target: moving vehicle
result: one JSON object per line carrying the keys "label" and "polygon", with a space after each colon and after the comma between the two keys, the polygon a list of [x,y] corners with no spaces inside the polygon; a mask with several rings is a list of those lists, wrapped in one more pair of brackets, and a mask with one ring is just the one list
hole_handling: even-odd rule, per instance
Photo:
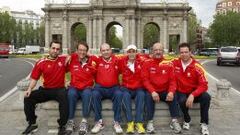
{"label": "moving vehicle", "polygon": [[4,57],[8,58],[9,57],[9,53],[10,47],[9,49],[9,44],[5,43],[0,43],[0,57]]}
{"label": "moving vehicle", "polygon": [[240,63],[240,52],[237,47],[233,46],[228,46],[224,47],[221,47],[218,52],[217,59],[217,65],[219,66],[223,64],[224,63],[233,63],[239,65]]}
{"label": "moving vehicle", "polygon": [[20,48],[19,48],[16,53],[17,54],[21,54],[22,55],[26,54],[26,48],[24,47]]}

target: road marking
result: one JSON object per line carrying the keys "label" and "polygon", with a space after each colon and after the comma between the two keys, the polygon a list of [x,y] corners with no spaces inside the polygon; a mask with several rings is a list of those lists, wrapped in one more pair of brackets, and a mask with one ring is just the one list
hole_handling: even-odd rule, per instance
{"label": "road marking", "polygon": [[[11,95],[17,91],[17,86],[15,86],[15,87],[6,93],[2,96],[0,98],[0,103],[10,96]],[[21,60],[26,62],[29,63],[32,67],[35,65],[30,62],[25,60]],[[26,77],[24,78],[27,79],[29,78],[31,73],[28,73],[30,74]]]}
{"label": "road marking", "polygon": [[[216,81],[219,81],[219,79],[218,79],[212,75],[208,72],[206,70],[207,75],[211,78]],[[240,96],[240,92],[234,88],[232,87],[231,86],[231,90]],[[200,63],[203,65],[209,62],[214,61],[215,60],[206,60]]]}

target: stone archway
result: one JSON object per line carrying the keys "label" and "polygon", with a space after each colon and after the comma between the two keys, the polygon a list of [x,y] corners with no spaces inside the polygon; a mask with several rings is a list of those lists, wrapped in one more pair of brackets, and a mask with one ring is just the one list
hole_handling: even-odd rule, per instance
{"label": "stone archway", "polygon": [[86,27],[83,23],[79,22],[74,23],[71,27],[71,39],[70,43],[71,42],[70,46],[69,50],[70,48],[70,52],[74,52],[76,49],[77,43],[82,41],[84,42],[88,41],[86,39],[87,35],[86,31]]}
{"label": "stone archway", "polygon": [[180,42],[187,42],[187,21],[188,13],[191,8],[188,3],[178,2],[180,3],[170,3],[166,2],[152,3],[141,3],[140,0],[90,0],[90,2],[82,4],[80,3],[46,3],[43,9],[45,13],[45,45],[48,45],[52,39],[52,35],[62,35],[63,48],[70,48],[72,40],[71,35],[71,31],[72,25],[78,22],[82,22],[86,27],[87,38],[86,40],[90,47],[90,50],[97,50],[102,43],[106,41],[106,35],[105,30],[108,24],[112,22],[118,22],[123,28],[123,48],[130,44],[136,44],[139,48],[143,48],[143,35],[144,25],[150,22],[156,23],[160,28],[160,42],[163,43],[166,50],[167,51],[169,47],[169,35],[179,35]]}
{"label": "stone archway", "polygon": [[[114,45],[110,43],[112,43],[110,38],[111,34],[115,34],[116,33],[111,33],[111,31],[110,30],[114,27],[115,27],[114,30],[118,31],[117,30],[117,28],[115,26],[116,25],[117,25],[123,28],[121,24],[115,21],[112,22],[108,23],[110,24],[107,24],[105,31],[106,35],[106,39],[105,42],[108,43],[113,47],[121,49],[123,48],[122,44],[122,40],[118,37],[113,37],[111,38],[116,38],[118,41],[118,39],[121,40],[121,45]],[[123,31],[120,32],[123,33]]]}
{"label": "stone archway", "polygon": [[159,25],[153,22],[150,22],[144,25],[143,38],[143,48],[150,49],[153,44],[157,42],[160,42],[160,29]]}

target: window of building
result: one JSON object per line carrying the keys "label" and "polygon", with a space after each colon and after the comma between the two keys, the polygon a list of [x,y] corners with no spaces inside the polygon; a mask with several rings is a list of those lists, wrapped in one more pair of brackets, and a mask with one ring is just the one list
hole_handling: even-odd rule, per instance
{"label": "window of building", "polygon": [[233,9],[234,12],[238,12],[238,7],[237,7]]}
{"label": "window of building", "polygon": [[226,3],[224,3],[226,2],[222,3],[222,7],[226,7]]}
{"label": "window of building", "polygon": [[228,6],[232,6],[232,2],[228,2]]}
{"label": "window of building", "polygon": [[240,2],[236,2],[236,5],[240,5]]}

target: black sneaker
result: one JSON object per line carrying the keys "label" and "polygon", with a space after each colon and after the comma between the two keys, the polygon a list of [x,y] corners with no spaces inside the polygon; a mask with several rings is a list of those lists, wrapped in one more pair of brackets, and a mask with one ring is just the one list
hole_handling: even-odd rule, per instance
{"label": "black sneaker", "polygon": [[65,126],[61,126],[63,127],[59,127],[58,130],[58,135],[66,135],[67,131],[66,133],[66,129]]}
{"label": "black sneaker", "polygon": [[28,127],[24,130],[26,131],[22,132],[23,135],[27,135],[35,132],[38,130],[38,125],[36,124],[32,124],[28,125]]}

